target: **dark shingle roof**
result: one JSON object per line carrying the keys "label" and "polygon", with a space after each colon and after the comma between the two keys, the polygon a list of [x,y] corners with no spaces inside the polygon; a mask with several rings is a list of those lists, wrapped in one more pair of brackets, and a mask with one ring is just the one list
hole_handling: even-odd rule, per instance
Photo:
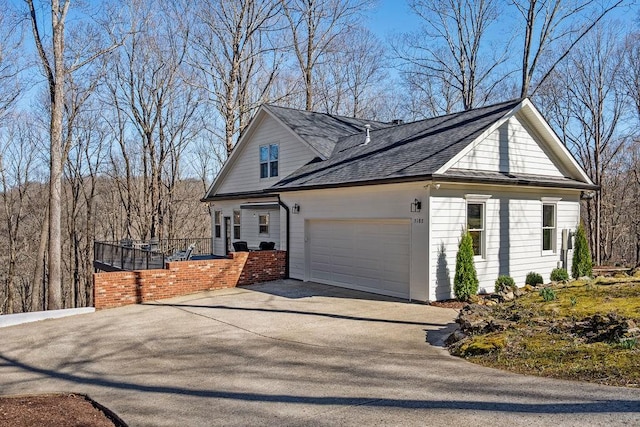
{"label": "dark shingle roof", "polygon": [[[522,100],[518,99],[494,105],[410,123],[395,126],[376,129],[372,127],[370,144],[364,145],[365,137],[364,131],[345,135],[337,139],[330,157],[326,160],[307,164],[272,187],[276,190],[362,183],[373,181],[406,179],[430,176],[479,136],[483,132],[519,104]],[[307,133],[315,133],[326,125],[322,122],[315,122],[316,116],[311,113],[304,118],[309,121],[304,128]]]}
{"label": "dark shingle roof", "polygon": [[299,110],[271,105],[265,105],[266,109],[280,120],[300,137],[319,152],[325,159],[330,157],[338,140],[347,136],[362,133],[365,129],[365,124],[369,124],[372,129],[381,129],[391,124],[373,121]]}

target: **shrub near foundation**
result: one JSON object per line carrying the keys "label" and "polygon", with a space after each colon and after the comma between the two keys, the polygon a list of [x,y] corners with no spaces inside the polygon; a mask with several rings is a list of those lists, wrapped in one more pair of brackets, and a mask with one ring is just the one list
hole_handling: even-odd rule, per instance
{"label": "shrub near foundation", "polygon": [[551,281],[558,282],[562,281],[569,280],[569,276],[567,270],[563,268],[557,268],[552,270],[550,277]]}
{"label": "shrub near foundation", "polygon": [[472,295],[476,295],[479,287],[479,283],[473,259],[474,255],[473,248],[473,242],[471,236],[465,229],[462,234],[456,258],[456,262],[454,282],[454,293],[457,299],[461,301],[467,301]]}
{"label": "shrub near foundation", "polygon": [[542,276],[540,274],[533,272],[529,272],[526,277],[525,282],[525,284],[533,286],[536,286],[544,283]]}
{"label": "shrub near foundation", "polygon": [[592,277],[592,260],[584,228],[580,223],[576,232],[574,250],[572,261],[571,276],[576,279],[582,277]]}
{"label": "shrub near foundation", "polygon": [[500,275],[495,282],[495,293],[499,293],[505,291],[513,291],[517,289],[514,279],[512,277],[505,275]]}

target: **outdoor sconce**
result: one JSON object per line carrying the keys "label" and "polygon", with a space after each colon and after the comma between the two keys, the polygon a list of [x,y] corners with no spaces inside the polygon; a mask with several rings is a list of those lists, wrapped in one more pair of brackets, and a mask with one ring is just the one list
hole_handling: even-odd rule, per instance
{"label": "outdoor sconce", "polygon": [[296,203],[295,203],[292,208],[292,212],[295,214],[299,214],[300,210],[300,205]]}
{"label": "outdoor sconce", "polygon": [[420,212],[421,210],[421,201],[416,198],[411,204],[411,212]]}

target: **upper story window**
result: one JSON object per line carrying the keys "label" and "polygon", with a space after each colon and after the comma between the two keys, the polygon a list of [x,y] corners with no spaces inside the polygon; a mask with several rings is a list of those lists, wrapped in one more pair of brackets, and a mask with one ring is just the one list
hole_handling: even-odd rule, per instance
{"label": "upper story window", "polygon": [[545,251],[555,252],[556,232],[556,204],[544,203],[542,211],[542,250]]}
{"label": "upper story window", "polygon": [[220,211],[214,211],[214,219],[215,237],[220,239],[221,235],[221,222],[222,212]]}
{"label": "upper story window", "polygon": [[241,211],[239,210],[234,210],[233,213],[233,238],[237,240],[241,239]]}
{"label": "upper story window", "polygon": [[278,176],[279,144],[271,144],[267,145],[260,146],[260,178],[265,178],[274,177]]}
{"label": "upper story window", "polygon": [[473,202],[467,202],[467,229],[472,237],[474,256],[484,257],[485,226],[485,203]]}

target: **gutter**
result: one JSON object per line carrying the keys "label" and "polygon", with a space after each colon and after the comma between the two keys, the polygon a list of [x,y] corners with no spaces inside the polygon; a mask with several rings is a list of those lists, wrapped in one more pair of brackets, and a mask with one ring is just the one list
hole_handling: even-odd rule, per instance
{"label": "gutter", "polygon": [[418,176],[377,179],[362,181],[307,185],[300,185],[293,187],[273,187],[269,189],[272,191],[277,191],[281,193],[287,192],[336,188],[353,187],[388,184],[416,182],[436,180],[443,183],[447,182],[456,183],[469,183],[495,185],[501,185],[522,186],[544,188],[556,188],[576,190],[599,190],[600,186],[594,184],[580,183],[571,183],[544,181],[539,181],[532,179],[521,178],[511,179],[502,179],[478,177],[437,175],[427,174]]}
{"label": "gutter", "polygon": [[287,248],[285,262],[285,279],[289,279],[290,263],[290,209],[280,198],[279,193],[277,196],[278,200],[278,204],[286,211],[286,242]]}

